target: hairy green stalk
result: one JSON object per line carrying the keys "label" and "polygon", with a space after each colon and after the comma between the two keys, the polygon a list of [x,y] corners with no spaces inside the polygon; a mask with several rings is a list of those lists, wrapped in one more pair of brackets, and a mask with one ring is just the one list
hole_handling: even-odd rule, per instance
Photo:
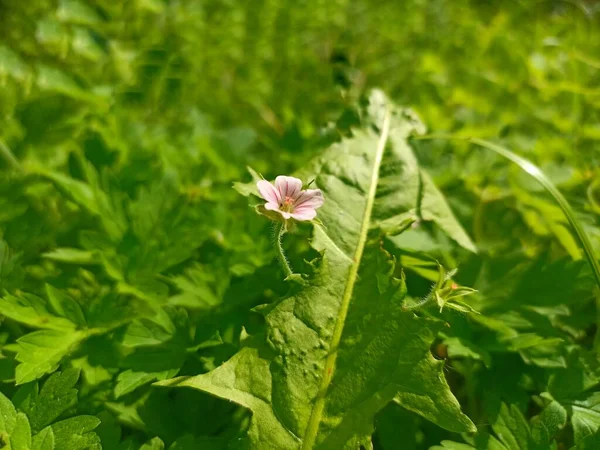
{"label": "hairy green stalk", "polygon": [[390,112],[387,111],[382,127],[371,175],[371,180],[360,230],[358,242],[354,253],[353,262],[350,268],[332,338],[330,351],[325,362],[324,371],[316,400],[312,410],[303,441],[302,450],[312,450],[315,444],[325,405],[326,394],[332,381],[340,343],[353,292],[357,279],[359,269],[371,224],[371,218],[378,184],[380,168],[390,128]]}
{"label": "hairy green stalk", "polygon": [[274,235],[274,242],[277,254],[277,258],[281,265],[284,271],[286,278],[292,275],[293,273],[286,256],[282,244],[282,236],[286,233],[286,229],[285,222],[281,221],[276,224]]}

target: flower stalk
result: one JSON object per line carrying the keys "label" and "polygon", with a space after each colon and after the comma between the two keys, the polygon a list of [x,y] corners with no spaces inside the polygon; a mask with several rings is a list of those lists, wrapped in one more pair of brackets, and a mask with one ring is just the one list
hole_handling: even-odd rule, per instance
{"label": "flower stalk", "polygon": [[286,225],[285,221],[277,221],[274,236],[274,241],[278,260],[283,268],[286,278],[292,275],[293,273],[284,251],[282,244],[282,238],[286,231]]}

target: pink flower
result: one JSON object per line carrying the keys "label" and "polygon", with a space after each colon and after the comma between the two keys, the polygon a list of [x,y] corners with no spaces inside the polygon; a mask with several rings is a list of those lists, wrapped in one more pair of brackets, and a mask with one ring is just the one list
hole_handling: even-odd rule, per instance
{"label": "pink flower", "polygon": [[313,220],[316,216],[316,209],[322,206],[324,202],[323,196],[320,189],[310,189],[302,190],[302,181],[298,178],[286,176],[278,176],[275,181],[274,185],[264,179],[257,182],[257,186],[261,195],[267,202],[264,206],[266,210],[274,211],[282,215],[284,219],[293,218],[300,221]]}

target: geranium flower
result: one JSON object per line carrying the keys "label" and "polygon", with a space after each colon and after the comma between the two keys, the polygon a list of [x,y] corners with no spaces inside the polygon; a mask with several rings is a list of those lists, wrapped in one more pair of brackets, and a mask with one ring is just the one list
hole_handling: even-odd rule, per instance
{"label": "geranium flower", "polygon": [[316,209],[322,206],[324,202],[323,196],[320,189],[310,189],[302,190],[302,181],[298,178],[286,176],[278,176],[275,181],[274,185],[264,179],[257,182],[257,186],[261,195],[267,202],[264,206],[266,210],[277,212],[286,220],[291,218],[301,221],[306,221],[314,219],[317,213]]}

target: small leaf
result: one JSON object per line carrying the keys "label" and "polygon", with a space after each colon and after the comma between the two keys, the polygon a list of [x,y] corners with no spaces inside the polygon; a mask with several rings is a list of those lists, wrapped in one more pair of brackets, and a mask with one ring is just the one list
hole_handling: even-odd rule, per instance
{"label": "small leaf", "polygon": [[196,438],[190,434],[179,439],[170,446],[168,450],[224,450],[228,448],[228,443],[226,439],[217,437],[200,437]]}
{"label": "small leaf", "polygon": [[163,441],[159,438],[155,437],[140,447],[140,450],[164,450],[164,445]]}
{"label": "small leaf", "polygon": [[52,330],[69,330],[74,328],[75,326],[72,322],[64,318],[55,316],[49,313],[43,300],[38,297],[28,294],[23,294],[18,297],[9,294],[5,294],[0,300],[0,313],[16,321],[35,328],[44,328]]}
{"label": "small leaf", "polygon": [[57,314],[69,320],[73,323],[79,326],[85,326],[86,321],[80,306],[77,302],[65,293],[54,287],[48,284],[46,286],[46,290],[51,306]]}
{"label": "small leaf", "polygon": [[55,423],[51,426],[55,439],[55,448],[63,450],[102,450],[100,439],[93,431],[100,424],[100,420],[96,417],[92,416],[77,416],[72,418]]}
{"label": "small leaf", "polygon": [[[454,442],[450,441],[442,441],[440,446],[433,446],[428,450],[476,450],[476,448],[472,446],[467,444]],[[504,446],[501,450],[505,450]]]}
{"label": "small leaf", "polygon": [[18,339],[18,343],[19,349],[16,358],[20,363],[16,369],[16,384],[23,384],[36,379],[50,372],[56,370],[62,359],[73,351],[81,342],[86,337],[85,333],[75,331],[68,333],[52,330],[44,330],[28,334]]}
{"label": "small leaf", "polygon": [[94,264],[98,262],[93,252],[74,248],[61,247],[42,255],[44,258],[63,263],[86,265],[87,264]]}
{"label": "small leaf", "polygon": [[51,427],[47,427],[39,433],[33,437],[32,446],[32,450],[56,450],[55,443],[54,434]]}
{"label": "small leaf", "polygon": [[233,183],[233,187],[237,192],[246,197],[253,195],[257,197],[261,197],[260,196],[257,186],[257,182],[261,180],[262,178],[253,168],[247,167],[248,172],[252,175],[252,182],[245,183],[237,182]]}
{"label": "small leaf", "polygon": [[117,378],[117,383],[115,386],[115,398],[119,398],[132,392],[138,388],[152,382],[163,378],[160,376],[165,372],[135,372],[130,369],[121,372]]}
{"label": "small leaf", "polygon": [[85,183],[67,176],[60,173],[46,170],[39,170],[39,175],[53,182],[58,189],[80,206],[93,214],[98,215],[100,212],[100,207],[98,203],[94,189]]}
{"label": "small leaf", "polygon": [[560,401],[560,402],[572,411],[572,415],[571,419],[575,437],[575,442],[579,443],[585,438],[590,435],[596,434],[600,428],[600,392],[595,392],[588,396],[573,400]]}
{"label": "small leaf", "polygon": [[0,77],[8,75],[18,80],[25,81],[31,78],[31,71],[19,55],[9,48],[3,45],[0,45]]}
{"label": "small leaf", "polygon": [[76,0],[61,0],[56,14],[58,19],[65,22],[89,25],[94,25],[101,22],[101,18],[94,8],[83,2]]}
{"label": "small leaf", "polygon": [[13,404],[5,395],[0,392],[0,436],[5,435],[3,436],[9,437],[16,425],[17,419],[17,413]]}
{"label": "small leaf", "polygon": [[12,450],[30,450],[31,446],[31,431],[29,422],[27,416],[21,412],[17,414],[15,427],[12,432],[10,437],[11,447]]}
{"label": "small leaf", "polygon": [[33,383],[25,385],[15,394],[13,400],[16,406],[28,415],[33,432],[36,433],[57,419],[59,416],[77,403],[77,395],[78,391],[74,388],[79,378],[80,369],[74,369],[70,368],[62,372],[56,372],[47,379],[39,393],[37,383]]}

